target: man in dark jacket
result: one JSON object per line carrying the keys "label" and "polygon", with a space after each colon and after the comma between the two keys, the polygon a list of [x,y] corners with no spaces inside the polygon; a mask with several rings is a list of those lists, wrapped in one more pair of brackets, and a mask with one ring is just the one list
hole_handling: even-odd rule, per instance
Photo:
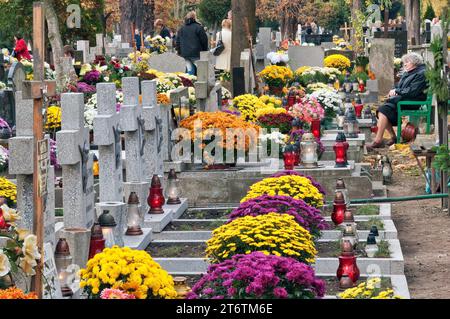
{"label": "man in dark jacket", "polygon": [[[377,135],[372,145],[367,146],[370,149],[384,147],[383,140],[384,131],[387,129],[391,136],[391,138],[387,144],[389,146],[396,143],[396,135],[393,126],[401,125],[401,123],[397,123],[397,103],[402,100],[413,100],[422,101],[426,100],[427,96],[425,92],[427,88],[427,84],[425,74],[426,67],[424,64],[422,56],[414,52],[404,55],[402,58],[404,72],[397,86],[389,92],[387,101],[378,108],[378,130]],[[402,106],[406,109],[417,109],[421,106]]]}
{"label": "man in dark jacket", "polygon": [[157,19],[154,24],[155,31],[154,36],[156,36],[158,35],[164,38],[171,38],[171,33],[169,29],[165,26],[163,20],[161,19]]}
{"label": "man in dark jacket", "polygon": [[206,33],[204,29],[196,20],[196,13],[193,11],[188,13],[185,20],[185,24],[182,26],[178,32],[176,40],[176,49],[179,55],[183,57],[186,61],[187,74],[188,73],[196,76],[196,71],[195,62],[200,59],[200,51],[208,51],[208,38]]}

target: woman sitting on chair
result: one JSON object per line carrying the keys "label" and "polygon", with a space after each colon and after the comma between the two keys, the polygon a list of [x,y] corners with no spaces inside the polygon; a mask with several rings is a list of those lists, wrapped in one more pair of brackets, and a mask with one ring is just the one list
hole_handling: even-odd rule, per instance
{"label": "woman sitting on chair", "polygon": [[[369,149],[380,148],[384,147],[383,137],[385,129],[391,134],[391,139],[385,144],[389,146],[395,144],[397,139],[393,127],[402,124],[397,122],[397,103],[402,100],[411,100],[424,101],[427,97],[426,91],[427,85],[425,74],[426,67],[423,60],[422,56],[413,52],[405,55],[402,58],[404,72],[397,86],[389,92],[386,102],[378,108],[377,114],[378,120],[378,131],[374,142],[368,146]],[[403,108],[412,110],[421,108],[419,106],[404,106]]]}

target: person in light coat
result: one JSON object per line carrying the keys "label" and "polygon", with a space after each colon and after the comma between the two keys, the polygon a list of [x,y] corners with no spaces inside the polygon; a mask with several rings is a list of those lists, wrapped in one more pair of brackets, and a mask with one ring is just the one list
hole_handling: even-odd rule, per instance
{"label": "person in light coat", "polygon": [[218,32],[216,36],[216,42],[218,42],[221,35],[225,49],[220,55],[216,57],[216,69],[225,71],[230,72],[231,57],[232,35],[231,26],[232,28],[232,21],[228,19],[224,19],[222,22],[222,31]]}

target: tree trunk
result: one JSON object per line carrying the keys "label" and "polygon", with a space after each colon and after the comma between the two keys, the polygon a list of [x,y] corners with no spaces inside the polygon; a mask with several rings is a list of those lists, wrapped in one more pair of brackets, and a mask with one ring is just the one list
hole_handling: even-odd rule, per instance
{"label": "tree trunk", "polygon": [[256,26],[255,22],[256,0],[241,1],[243,0],[232,0],[232,10],[233,14],[232,25],[232,45],[231,64],[231,68],[240,66],[240,57],[241,53],[244,49],[249,48],[249,42],[245,31],[244,24],[245,18],[247,18],[251,35],[255,38],[255,34]]}
{"label": "tree trunk", "polygon": [[352,1],[351,19],[353,28],[354,29],[350,30],[350,34],[351,38],[350,37],[351,44],[353,48],[356,48],[356,43],[357,41],[355,35],[356,29],[355,31],[354,21],[358,20],[357,19],[356,14],[356,10],[362,11],[361,10],[361,1],[359,0],[352,0]]}
{"label": "tree trunk", "polygon": [[408,39],[410,44],[416,44],[416,45],[420,44],[420,8],[419,10],[420,5],[419,0],[405,0],[405,10],[406,20]]}
{"label": "tree trunk", "polygon": [[62,59],[64,55],[63,48],[63,43],[61,37],[59,26],[58,17],[55,11],[54,6],[54,0],[46,0],[44,1],[46,8],[45,12],[48,29],[48,36],[51,47],[52,48],[53,58],[56,74],[56,83],[58,88],[62,88],[65,83],[65,75],[63,71],[61,59]]}
{"label": "tree trunk", "polygon": [[145,34],[149,35],[153,33],[154,27],[155,15],[154,10],[155,12],[155,0],[145,0],[144,3],[144,9],[143,28],[144,34]]}
{"label": "tree trunk", "polygon": [[120,32],[122,36],[122,42],[127,42],[131,43],[134,35],[132,33],[132,25],[134,22],[137,29],[141,30],[143,22],[143,14],[144,0],[120,0],[120,7],[121,17],[120,28]]}

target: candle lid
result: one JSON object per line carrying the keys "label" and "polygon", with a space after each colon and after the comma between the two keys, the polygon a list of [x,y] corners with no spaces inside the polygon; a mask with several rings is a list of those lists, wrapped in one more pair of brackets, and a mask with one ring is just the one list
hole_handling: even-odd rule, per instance
{"label": "candle lid", "polygon": [[131,192],[128,199],[128,205],[138,205],[139,203],[139,199],[136,193],[137,192]]}
{"label": "candle lid", "polygon": [[354,222],[354,217],[352,212],[347,210],[347,211],[344,212],[344,222]]}
{"label": "candle lid", "polygon": [[335,204],[344,204],[345,202],[344,196],[342,192],[343,191],[336,191],[334,201]]}
{"label": "candle lid", "polygon": [[101,227],[113,227],[117,226],[117,225],[114,218],[109,212],[109,210],[104,210],[102,214],[99,216],[98,220]]}
{"label": "candle lid", "polygon": [[346,137],[344,132],[338,132],[336,139],[336,142],[346,142]]}
{"label": "candle lid", "polygon": [[171,168],[169,172],[168,177],[169,180],[176,179],[177,179],[177,177],[176,172],[174,168]]}
{"label": "candle lid", "polygon": [[376,243],[376,239],[375,237],[371,232],[368,236],[367,241],[367,245],[375,245]]}
{"label": "candle lid", "polygon": [[156,174],[154,174],[151,181],[151,187],[155,188],[156,187],[161,187],[161,182],[158,175]]}
{"label": "candle lid", "polygon": [[70,255],[70,251],[69,246],[65,238],[60,238],[56,246],[55,253],[55,257],[71,256]]}
{"label": "candle lid", "polygon": [[303,135],[302,142],[315,142],[315,136],[311,133],[307,133]]}

